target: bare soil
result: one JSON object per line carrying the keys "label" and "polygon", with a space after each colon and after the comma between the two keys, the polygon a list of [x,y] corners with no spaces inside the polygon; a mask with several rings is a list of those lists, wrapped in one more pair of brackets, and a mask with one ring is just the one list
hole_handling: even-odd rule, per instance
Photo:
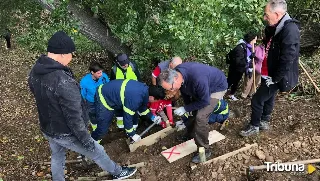
{"label": "bare soil", "polygon": [[[27,76],[38,55],[30,53],[17,47],[12,50],[7,51],[1,46],[0,53],[1,72],[0,77],[0,105],[1,112],[0,123],[0,179],[7,181],[32,180],[51,180],[49,165],[41,165],[45,161],[50,161],[50,151],[47,141],[43,138],[39,129],[37,113],[34,101],[27,86]],[[272,156],[274,160],[285,162],[289,161],[319,158],[320,129],[320,106],[318,98],[310,96],[296,97],[289,101],[286,96],[278,94],[272,120],[272,129],[257,136],[246,138],[240,137],[238,133],[248,121],[251,110],[248,99],[230,103],[231,109],[238,109],[241,113],[241,117],[231,119],[227,129],[219,132],[225,135],[226,139],[212,145],[213,157],[219,156],[242,147],[246,144],[258,143],[258,149],[263,151],[265,155]],[[177,132],[149,147],[142,147],[133,153],[129,152],[124,132],[119,130],[113,125],[103,140],[103,144],[109,156],[118,163],[125,164],[132,164],[145,161],[146,167],[140,169],[132,178],[140,178],[144,181],[174,181],[223,180],[227,181],[234,180],[319,180],[319,170],[311,174],[258,171],[253,173],[248,177],[245,171],[249,165],[262,165],[265,161],[257,157],[254,149],[239,154],[224,161],[197,167],[194,171],[189,168],[192,155],[187,156],[170,164],[160,153],[163,146],[169,148],[179,143],[175,137],[182,132]],[[89,177],[103,171],[95,165],[88,169],[84,169],[81,165],[73,164],[67,164],[66,169],[67,180],[75,180],[79,177]],[[79,79],[87,70],[86,57],[76,57],[71,66]],[[76,158],[77,154],[69,151],[66,159],[71,160]],[[210,129],[218,129],[220,125],[210,125]],[[149,134],[161,129],[159,127],[152,130]],[[112,179],[109,177],[104,177],[97,180]],[[140,132],[146,126],[143,122]],[[106,63],[106,67],[110,67],[110,63]]]}

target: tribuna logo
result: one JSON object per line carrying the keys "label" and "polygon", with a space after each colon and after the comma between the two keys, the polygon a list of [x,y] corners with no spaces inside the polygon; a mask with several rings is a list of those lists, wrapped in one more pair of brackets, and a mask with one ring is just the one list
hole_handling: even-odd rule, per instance
{"label": "tribuna logo", "polygon": [[289,164],[274,162],[276,163],[269,162],[265,162],[265,163],[267,166],[267,171],[274,172],[304,172],[305,170],[305,165],[303,164]]}

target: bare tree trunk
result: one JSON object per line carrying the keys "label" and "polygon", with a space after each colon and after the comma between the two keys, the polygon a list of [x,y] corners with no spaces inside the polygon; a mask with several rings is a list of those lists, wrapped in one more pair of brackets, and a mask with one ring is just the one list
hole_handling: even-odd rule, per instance
{"label": "bare tree trunk", "polygon": [[[68,10],[70,11],[72,17],[77,20],[80,24],[80,32],[86,36],[87,38],[96,42],[101,46],[114,55],[119,53],[123,53],[130,54],[131,51],[129,47],[123,44],[122,44],[120,39],[114,36],[112,36],[112,34],[109,29],[109,28],[104,25],[96,18],[95,18],[88,13],[84,10],[77,6],[75,2],[74,1],[70,1],[68,6]],[[46,0],[37,0],[44,8],[50,11],[54,10],[54,9],[58,4],[59,6],[59,2],[58,0],[54,0],[52,4],[48,3],[48,1]]]}

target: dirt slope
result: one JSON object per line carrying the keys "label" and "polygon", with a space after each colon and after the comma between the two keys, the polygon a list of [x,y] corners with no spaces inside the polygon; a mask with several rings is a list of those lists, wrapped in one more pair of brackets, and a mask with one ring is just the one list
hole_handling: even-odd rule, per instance
{"label": "dirt slope", "polygon": [[[40,166],[39,163],[50,160],[50,152],[47,141],[42,137],[39,129],[35,105],[26,83],[28,73],[37,56],[19,48],[9,51],[0,48],[0,63],[1,67],[0,82],[0,109],[1,113],[0,122],[0,178],[6,181],[21,180],[50,180],[50,166]],[[272,130],[250,138],[242,138],[237,134],[250,115],[249,99],[235,103],[231,103],[231,109],[238,108],[243,115],[239,118],[232,119],[228,129],[221,132],[227,138],[211,146],[215,157],[255,142],[259,144],[259,148],[266,155],[272,156],[274,160],[279,160],[283,162],[295,160],[319,158],[320,138],[319,128],[320,108],[319,100],[313,98],[299,97],[292,101],[287,100],[284,96],[278,95],[274,113],[272,119]],[[181,133],[174,133],[151,147],[138,149],[135,153],[130,153],[126,144],[124,133],[113,126],[104,140],[104,145],[110,157],[121,164],[131,164],[144,161],[148,164],[133,177],[148,181],[159,180],[163,181],[190,180],[248,180],[244,171],[247,166],[263,164],[263,160],[258,159],[254,150],[242,153],[223,162],[201,166],[191,172],[190,165],[191,155],[170,164],[160,155],[163,146],[170,148],[178,143],[174,137]],[[312,174],[292,173],[272,173],[263,171],[253,173],[251,177],[254,180],[319,180],[319,172],[317,171]],[[95,165],[87,171],[74,164],[70,164],[66,167],[68,180],[74,180],[81,176],[92,176],[96,173],[102,171]],[[86,65],[79,56],[72,65],[77,76],[82,76],[86,70]],[[77,155],[71,152],[67,154],[67,159],[74,159]],[[219,125],[211,125],[211,129],[217,129]]]}

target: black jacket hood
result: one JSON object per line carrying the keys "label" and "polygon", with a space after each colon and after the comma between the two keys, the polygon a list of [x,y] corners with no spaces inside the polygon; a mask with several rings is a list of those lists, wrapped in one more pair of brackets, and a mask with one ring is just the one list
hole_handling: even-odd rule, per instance
{"label": "black jacket hood", "polygon": [[61,70],[70,71],[70,69],[69,68],[54,60],[50,58],[45,55],[41,55],[37,61],[36,62],[33,68],[33,72],[36,74],[42,75],[50,73],[57,70]]}

